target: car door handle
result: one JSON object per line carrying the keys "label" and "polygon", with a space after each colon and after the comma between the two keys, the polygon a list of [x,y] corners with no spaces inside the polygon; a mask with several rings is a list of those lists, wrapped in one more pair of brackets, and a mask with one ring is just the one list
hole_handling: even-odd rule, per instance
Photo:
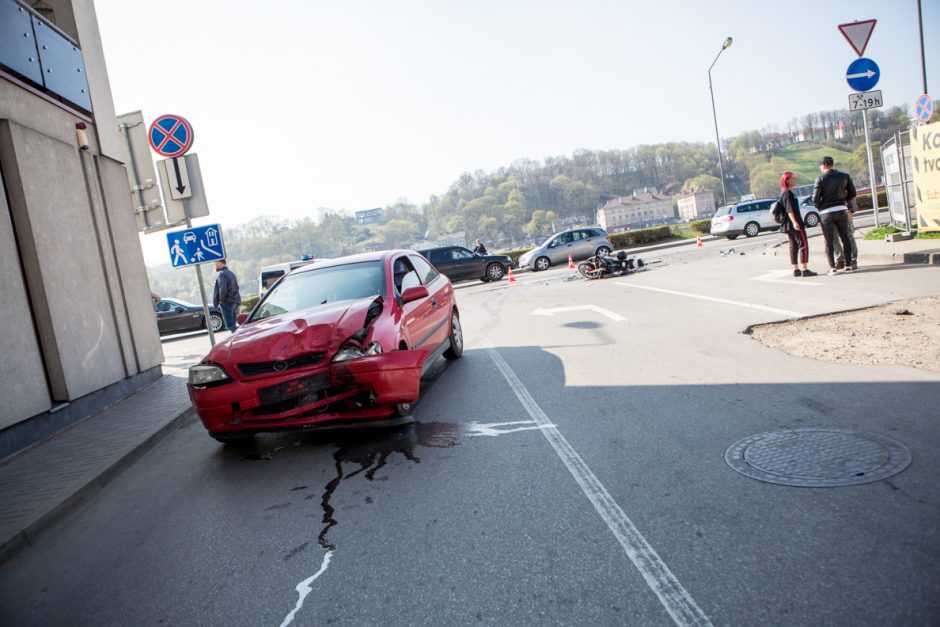
{"label": "car door handle", "polygon": [[431,301],[432,306],[436,306],[437,302],[436,303],[436,299],[432,298]]}

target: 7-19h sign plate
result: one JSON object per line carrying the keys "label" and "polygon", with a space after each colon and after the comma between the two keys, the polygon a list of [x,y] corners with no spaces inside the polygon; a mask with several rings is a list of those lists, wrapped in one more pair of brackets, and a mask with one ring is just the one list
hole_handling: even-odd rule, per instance
{"label": "7-19h sign plate", "polygon": [[856,93],[848,95],[849,111],[858,111],[866,109],[883,107],[882,93],[879,89],[873,91]]}

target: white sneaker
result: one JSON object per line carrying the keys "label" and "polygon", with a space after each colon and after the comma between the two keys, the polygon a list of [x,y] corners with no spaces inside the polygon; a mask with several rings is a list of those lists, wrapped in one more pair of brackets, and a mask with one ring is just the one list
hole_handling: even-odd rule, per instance
{"label": "white sneaker", "polygon": [[827,273],[827,275],[836,275],[838,271],[834,268],[830,268]]}
{"label": "white sneaker", "polygon": [[852,266],[848,265],[844,268],[844,272],[849,273],[853,272]]}

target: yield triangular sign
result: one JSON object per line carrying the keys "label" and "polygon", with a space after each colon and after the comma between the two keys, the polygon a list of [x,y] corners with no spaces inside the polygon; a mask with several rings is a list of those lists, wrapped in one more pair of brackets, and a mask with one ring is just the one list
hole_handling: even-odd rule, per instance
{"label": "yield triangular sign", "polygon": [[863,54],[877,21],[873,19],[838,25],[840,31],[858,55],[860,58]]}

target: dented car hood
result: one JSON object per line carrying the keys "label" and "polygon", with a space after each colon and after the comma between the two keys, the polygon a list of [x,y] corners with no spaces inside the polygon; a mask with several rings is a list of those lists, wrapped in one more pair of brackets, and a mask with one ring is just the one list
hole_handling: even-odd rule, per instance
{"label": "dented car hood", "polygon": [[307,309],[274,316],[253,322],[243,327],[223,342],[215,346],[207,355],[206,360],[218,363],[245,363],[284,360],[317,351],[325,351],[331,355],[352,335],[363,328],[369,307],[375,300],[375,296],[361,299],[328,303]]}

